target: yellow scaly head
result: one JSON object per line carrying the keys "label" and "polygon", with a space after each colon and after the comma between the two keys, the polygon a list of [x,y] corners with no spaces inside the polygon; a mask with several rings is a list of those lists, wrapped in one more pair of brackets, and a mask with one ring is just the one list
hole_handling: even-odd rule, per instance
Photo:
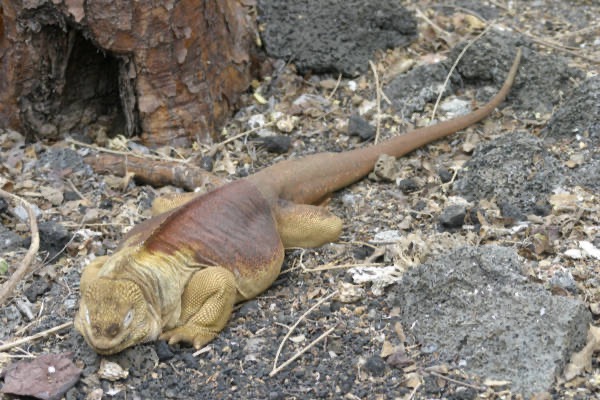
{"label": "yellow scaly head", "polygon": [[84,337],[86,341],[97,353],[105,355],[117,353],[128,347],[144,342],[156,339],[160,333],[160,325],[153,316],[139,286],[135,283],[126,279],[114,279],[101,277],[88,284],[82,291],[82,296],[79,310],[75,318],[75,327]]}

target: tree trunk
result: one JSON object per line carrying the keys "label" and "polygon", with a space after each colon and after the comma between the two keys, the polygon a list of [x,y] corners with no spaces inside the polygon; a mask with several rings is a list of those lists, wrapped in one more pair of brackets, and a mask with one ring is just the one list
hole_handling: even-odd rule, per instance
{"label": "tree trunk", "polygon": [[208,141],[230,113],[240,93],[247,88],[252,78],[252,53],[254,46],[255,24],[242,0],[169,0],[165,1],[139,0],[0,0],[0,126],[26,132],[29,136],[46,139],[56,139],[68,134],[92,136],[101,129],[110,134],[140,135],[148,145],[186,145],[195,140]]}

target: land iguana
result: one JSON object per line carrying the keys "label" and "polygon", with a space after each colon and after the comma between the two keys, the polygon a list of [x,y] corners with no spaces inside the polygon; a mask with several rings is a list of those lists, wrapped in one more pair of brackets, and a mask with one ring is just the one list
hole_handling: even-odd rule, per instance
{"label": "land iguana", "polygon": [[279,162],[254,174],[198,196],[190,195],[157,202],[157,214],[131,229],[113,254],[97,258],[83,269],[80,286],[81,302],[74,324],[89,345],[100,354],[113,354],[133,345],[162,338],[171,344],[185,342],[199,348],[215,338],[227,323],[235,303],[251,299],[266,290],[278,276],[284,257],[284,249],[292,247],[316,247],[337,240],[342,228],[342,220],[320,205],[330,194],[359,180],[371,171],[381,154],[399,157],[436,140],[461,130],[485,118],[505,99],[513,83],[517,71],[521,53],[519,49],[502,88],[487,104],[471,113],[435,125],[417,129],[375,145],[340,153],[320,153],[299,159]]}

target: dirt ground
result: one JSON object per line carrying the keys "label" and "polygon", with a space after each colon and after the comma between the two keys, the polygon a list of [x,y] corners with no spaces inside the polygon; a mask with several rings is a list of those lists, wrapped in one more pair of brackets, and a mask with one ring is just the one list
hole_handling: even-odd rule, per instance
{"label": "dirt ground", "polygon": [[[416,15],[418,36],[408,47],[377,51],[373,56],[373,69],[353,78],[332,73],[298,75],[293,63],[271,60],[273,74],[253,86],[223,131],[223,142],[212,145],[198,144],[191,148],[146,149],[133,139],[97,134],[95,144],[78,133],[57,143],[27,142],[19,132],[0,130],[0,187],[32,203],[39,224],[40,246],[30,273],[18,286],[10,301],[0,309],[0,345],[39,333],[43,336],[0,351],[0,368],[44,354],[68,353],[82,375],[63,397],[67,399],[313,399],[427,399],[519,398],[508,383],[490,380],[461,368],[460,360],[443,360],[409,336],[411,327],[403,323],[395,282],[383,289],[371,282],[357,283],[355,266],[395,267],[390,280],[434,258],[465,246],[498,245],[521,255],[521,274],[553,295],[584,303],[594,319],[600,317],[600,214],[598,196],[600,177],[600,84],[597,78],[600,62],[600,6],[597,2],[540,0],[509,3],[498,1],[463,1],[447,7],[435,2],[403,2]],[[226,181],[238,179],[278,161],[324,151],[343,151],[428,124],[440,86],[466,42],[476,40],[465,53],[436,112],[436,118],[448,118],[452,112],[484,103],[500,87],[517,46],[523,47],[523,61],[515,86],[504,104],[482,123],[396,160],[383,160],[372,175],[332,196],[327,207],[346,222],[340,241],[317,249],[287,250],[281,276],[266,293],[237,307],[226,329],[202,351],[161,342],[144,344],[107,358],[96,355],[70,323],[78,307],[80,271],[92,258],[111,253],[129,228],[149,216],[152,199],[182,189],[171,186],[157,188],[143,184],[134,177],[95,173],[84,157],[107,152],[197,164]],[[26,209],[14,202],[0,200],[0,284],[6,281],[26,253],[32,239]],[[600,367],[594,355],[567,381],[559,379],[534,398],[597,398],[600,387]],[[351,288],[355,291],[352,301],[339,298],[339,292]],[[383,88],[383,95],[374,89],[377,80]],[[47,331],[65,323],[56,333]],[[476,38],[487,27],[486,36]]]}

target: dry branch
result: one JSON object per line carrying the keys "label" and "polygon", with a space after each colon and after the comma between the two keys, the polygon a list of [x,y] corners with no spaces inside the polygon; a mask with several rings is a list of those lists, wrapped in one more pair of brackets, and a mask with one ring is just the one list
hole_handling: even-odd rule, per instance
{"label": "dry branch", "polygon": [[0,345],[0,351],[5,351],[25,343],[28,343],[34,340],[45,337],[49,335],[57,332],[66,328],[70,327],[74,322],[70,321],[49,329],[24,338],[17,339],[11,342]]}
{"label": "dry branch", "polygon": [[151,185],[155,187],[160,187],[168,185],[172,185],[190,191],[200,188],[206,187],[210,188],[219,186],[223,184],[224,180],[197,166],[188,164],[171,161],[160,161],[137,156],[102,153],[86,157],[84,161],[88,164],[98,173],[108,173],[117,176],[124,176],[128,173],[133,173],[135,178],[138,182]]}
{"label": "dry branch", "polygon": [[16,202],[22,204],[27,211],[30,222],[31,238],[31,244],[24,258],[16,270],[8,280],[0,289],[0,305],[4,305],[5,301],[12,293],[17,284],[22,280],[29,270],[32,262],[39,248],[39,233],[35,214],[31,205],[23,199],[15,195],[0,189],[0,196],[1,196],[7,199],[11,199]]}

